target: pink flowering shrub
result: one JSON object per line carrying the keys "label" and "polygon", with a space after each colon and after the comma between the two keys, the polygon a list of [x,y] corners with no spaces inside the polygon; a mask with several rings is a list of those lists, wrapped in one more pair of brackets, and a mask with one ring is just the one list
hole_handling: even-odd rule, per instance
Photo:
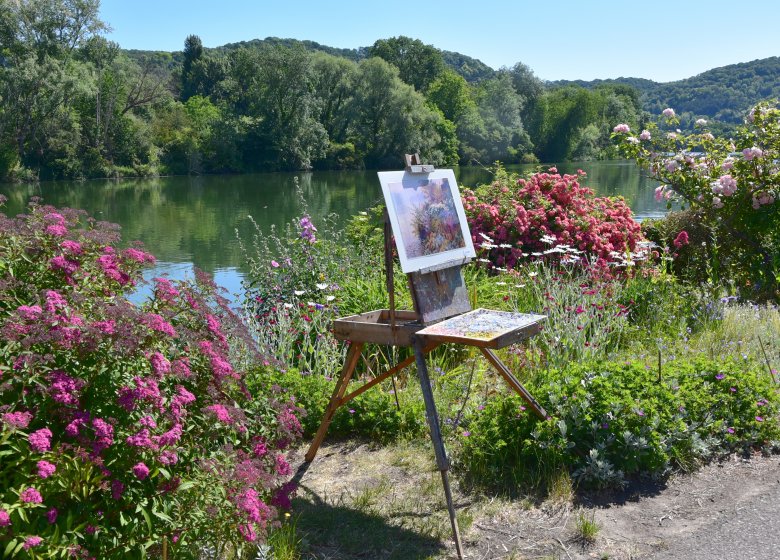
{"label": "pink flowering shrub", "polygon": [[463,200],[474,244],[484,249],[492,267],[515,269],[524,257],[541,255],[553,245],[567,246],[605,264],[635,250],[637,242],[643,239],[639,224],[633,219],[631,211],[622,199],[594,197],[593,191],[580,185],[579,180],[585,176],[581,171],[576,175],[560,175],[555,168],[523,178],[499,168],[492,183],[480,187],[474,191],[464,189]]}
{"label": "pink flowering shrub", "polygon": [[8,556],[125,558],[155,553],[165,539],[176,558],[198,557],[205,548],[229,546],[238,553],[264,539],[267,530],[278,523],[279,509],[289,507],[291,469],[282,452],[299,436],[298,408],[280,393],[249,394],[236,355],[248,366],[255,355],[252,342],[209,279],[200,274],[195,283],[175,283],[157,278],[153,297],[141,306],[132,305],[124,296],[139,280],[141,268],[154,259],[138,248],[118,250],[116,228],[90,220],[83,213],[31,204],[29,213],[11,219],[0,213],[0,507],[0,548]]}
{"label": "pink flowering shrub", "polygon": [[[694,133],[684,134],[677,130],[678,120],[672,108],[665,110],[658,124],[651,124],[637,136],[618,125],[613,136],[620,142],[621,151],[627,156],[636,160],[660,184],[656,191],[657,200],[677,201],[688,213],[684,218],[689,224],[709,232],[710,239],[686,249],[703,253],[710,271],[710,281],[716,283],[724,280],[735,284],[742,296],[752,299],[780,298],[780,130],[780,108],[774,104],[761,103],[752,110],[734,139],[717,138],[707,130],[706,120],[698,119]],[[679,230],[670,232],[670,238],[663,240],[679,249],[686,245],[676,238]]]}

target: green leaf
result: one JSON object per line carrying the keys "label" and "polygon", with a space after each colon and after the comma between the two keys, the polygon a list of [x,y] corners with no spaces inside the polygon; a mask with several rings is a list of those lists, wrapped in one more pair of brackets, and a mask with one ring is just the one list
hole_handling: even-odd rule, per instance
{"label": "green leaf", "polygon": [[11,552],[16,545],[17,544],[17,540],[16,539],[12,539],[8,544],[4,552],[4,557],[9,557],[11,553]]}
{"label": "green leaf", "polygon": [[151,533],[152,529],[152,524],[151,519],[148,512],[147,513],[146,509],[139,505],[137,509],[143,516],[145,518],[148,529]]}

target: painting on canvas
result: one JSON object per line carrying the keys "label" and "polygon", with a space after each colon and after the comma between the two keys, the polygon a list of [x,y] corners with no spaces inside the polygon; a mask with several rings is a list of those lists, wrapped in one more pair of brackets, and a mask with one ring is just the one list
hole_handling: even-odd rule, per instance
{"label": "painting on canvas", "polygon": [[425,174],[413,174],[406,172],[380,172],[379,176],[395,237],[402,268],[405,273],[422,270],[441,264],[458,261],[464,262],[475,256],[474,250],[454,174],[451,170],[440,170]]}

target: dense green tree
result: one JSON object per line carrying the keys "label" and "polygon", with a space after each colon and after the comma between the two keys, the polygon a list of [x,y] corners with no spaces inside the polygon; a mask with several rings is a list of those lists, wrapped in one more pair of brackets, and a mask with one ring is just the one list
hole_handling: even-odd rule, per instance
{"label": "dense green tree", "polygon": [[252,72],[256,77],[239,76],[238,81],[250,84],[246,94],[248,98],[248,116],[252,119],[250,151],[244,157],[257,162],[263,167],[274,169],[305,169],[311,167],[313,161],[323,156],[327,145],[327,135],[322,125],[315,119],[316,107],[313,92],[313,79],[311,59],[303,48],[290,48],[279,46],[261,49],[247,60],[248,64],[241,69]]}
{"label": "dense green tree", "polygon": [[357,74],[357,64],[346,59],[322,53],[315,53],[312,57],[313,91],[316,103],[316,110],[317,118],[324,128],[331,142],[341,143],[346,142],[350,120],[349,107]]}
{"label": "dense green tree", "polygon": [[418,91],[425,92],[430,84],[444,71],[445,66],[441,52],[431,45],[425,45],[422,41],[403,36],[377,40],[369,49],[368,53],[370,57],[379,57],[398,68],[400,77],[404,82],[413,86]]}
{"label": "dense green tree", "polygon": [[100,0],[0,0],[0,43],[4,56],[11,59],[24,57],[31,54],[42,64],[47,56],[58,59],[67,57],[86,40],[106,29],[105,24],[98,18],[99,12]]}
{"label": "dense green tree", "polygon": [[458,122],[469,109],[477,107],[468,84],[464,78],[452,70],[445,70],[430,86],[426,95],[429,101],[440,110],[447,119],[454,123]]}
{"label": "dense green tree", "polygon": [[358,151],[364,158],[365,164],[370,167],[397,167],[404,154],[418,152],[425,161],[436,164],[444,162],[446,148],[442,150],[442,139],[438,129],[443,118],[440,112],[431,110],[427,105],[423,96],[399,79],[398,69],[376,56],[360,63],[355,89],[354,102],[354,138]]}
{"label": "dense green tree", "polygon": [[181,88],[180,97],[182,101],[185,101],[197,93],[198,87],[197,78],[194,67],[202,60],[204,51],[200,37],[196,35],[190,35],[186,37],[184,44],[182,68],[181,69]]}
{"label": "dense green tree", "polygon": [[473,145],[476,149],[480,160],[484,162],[512,159],[531,150],[530,139],[524,129],[521,117],[521,110],[524,100],[515,92],[510,76],[505,73],[500,73],[495,77],[482,83],[478,91],[477,102],[479,114],[484,124],[484,136],[474,139]]}
{"label": "dense green tree", "polygon": [[2,103],[0,114],[0,145],[4,154],[2,171],[5,176],[17,163],[39,170],[55,161],[70,160],[78,145],[79,125],[72,109],[76,99],[94,86],[82,63],[72,57],[74,50],[105,27],[98,17],[99,0],[0,0],[0,52],[2,59],[0,66],[0,99]]}

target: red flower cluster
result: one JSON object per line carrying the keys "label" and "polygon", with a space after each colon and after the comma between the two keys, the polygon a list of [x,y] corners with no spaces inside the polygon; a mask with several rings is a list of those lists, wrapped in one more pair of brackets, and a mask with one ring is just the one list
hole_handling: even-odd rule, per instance
{"label": "red flower cluster", "polygon": [[580,170],[577,175],[560,175],[554,167],[546,173],[537,173],[525,179],[499,170],[493,183],[479,188],[475,191],[464,190],[464,205],[475,245],[485,247],[484,235],[490,238],[487,254],[494,267],[516,268],[519,258],[548,250],[553,245],[566,245],[606,262],[613,261],[615,252],[624,254],[635,249],[637,242],[643,239],[639,223],[634,220],[630,209],[621,198],[594,197],[594,191],[579,184],[579,179],[586,174]]}

